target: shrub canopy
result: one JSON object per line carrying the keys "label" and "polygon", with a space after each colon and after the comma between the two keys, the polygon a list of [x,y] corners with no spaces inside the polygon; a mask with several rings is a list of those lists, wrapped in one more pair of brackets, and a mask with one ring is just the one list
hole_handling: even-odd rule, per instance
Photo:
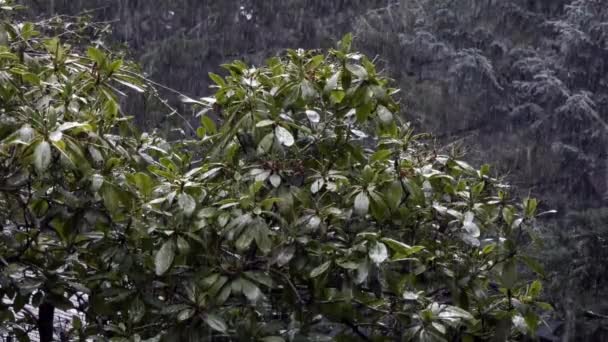
{"label": "shrub canopy", "polygon": [[223,66],[227,76],[209,75],[216,84],[214,96],[200,99],[182,98],[200,109],[198,136],[169,141],[153,133],[137,133],[119,106],[121,93],[152,90],[136,68],[99,45],[84,50],[38,32],[35,24],[7,22],[0,51],[0,214],[3,228],[0,237],[0,326],[22,339],[43,324],[30,309],[44,305],[78,312],[64,335],[75,338],[109,338],[113,341],[203,340],[282,341],[334,340],[395,341],[442,341],[533,334],[539,324],[538,313],[548,305],[536,300],[541,291],[540,282],[517,278],[522,263],[540,273],[537,262],[523,253],[522,243],[530,240],[537,204],[532,198],[519,203],[509,199],[504,185],[490,175],[487,165],[479,169],[426,146],[400,118],[397,91],[366,56],[351,51],[351,36],[346,36],[335,51],[289,51],[256,68],[237,61]]}

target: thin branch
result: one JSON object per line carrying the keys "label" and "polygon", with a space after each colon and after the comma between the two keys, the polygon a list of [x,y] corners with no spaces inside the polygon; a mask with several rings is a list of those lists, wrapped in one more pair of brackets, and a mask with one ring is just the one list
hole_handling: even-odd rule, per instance
{"label": "thin branch", "polygon": [[354,323],[346,320],[344,320],[343,323],[352,329],[355,334],[356,334],[364,340],[367,341],[371,341],[373,340],[362,332],[360,330],[357,324]]}
{"label": "thin branch", "polygon": [[270,271],[282,277],[292,290],[294,293],[297,299],[299,304],[302,306],[305,304],[298,291],[296,287],[286,275],[277,271],[273,269]]}

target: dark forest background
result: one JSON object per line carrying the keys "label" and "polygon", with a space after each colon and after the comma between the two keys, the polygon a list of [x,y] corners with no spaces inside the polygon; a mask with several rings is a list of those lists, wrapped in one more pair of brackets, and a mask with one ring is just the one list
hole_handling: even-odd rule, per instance
{"label": "dark forest background", "polygon": [[[495,165],[495,173],[506,176],[522,195],[532,194],[542,200],[543,209],[556,209],[558,213],[546,221],[539,232],[546,269],[546,294],[556,307],[555,320],[543,334],[574,336],[578,339],[600,340],[606,337],[608,308],[608,244],[608,30],[608,7],[605,0],[281,0],[248,1],[163,0],[27,0],[32,17],[47,17],[53,14],[80,14],[87,10],[95,21],[106,23],[111,27],[114,44],[127,46],[152,80],[192,97],[210,94],[207,72],[219,70],[219,64],[236,59],[255,64],[288,48],[324,48],[332,46],[344,33],[354,32],[357,48],[376,58],[402,90],[403,115],[421,131],[433,133],[438,147],[462,149],[471,161],[489,160]],[[145,98],[130,98],[127,107],[139,126],[146,129],[184,126],[182,122],[168,118],[166,109]],[[166,95],[178,102],[176,94],[168,91]]]}

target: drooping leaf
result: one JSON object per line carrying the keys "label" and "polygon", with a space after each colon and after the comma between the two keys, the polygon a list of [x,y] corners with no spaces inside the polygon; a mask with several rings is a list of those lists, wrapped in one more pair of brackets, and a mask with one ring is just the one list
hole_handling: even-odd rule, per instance
{"label": "drooping leaf", "polygon": [[276,173],[269,177],[269,179],[270,183],[276,188],[280,186],[281,182],[281,176]]}
{"label": "drooping leaf", "polygon": [[368,195],[364,192],[362,190],[355,198],[354,205],[354,209],[357,214],[363,216],[367,214],[369,209],[369,199]]}
{"label": "drooping leaf", "polygon": [[320,191],[323,186],[325,183],[324,179],[320,178],[318,178],[312,183],[311,187],[311,191],[314,195],[315,194]]}
{"label": "drooping leaf", "polygon": [[196,203],[193,197],[187,193],[183,192],[178,195],[178,204],[184,213],[185,216],[191,216],[193,213],[196,207]]}
{"label": "drooping leaf", "polygon": [[438,316],[440,318],[444,320],[451,321],[468,320],[472,320],[475,318],[469,312],[465,310],[455,306],[446,305],[441,311]]}
{"label": "drooping leaf", "polygon": [[206,314],[204,317],[204,321],[213,329],[219,332],[225,333],[227,330],[227,326],[224,320],[220,317],[214,314]]}
{"label": "drooping leaf", "polygon": [[315,278],[324,273],[328,270],[331,264],[331,261],[327,261],[316,267],[310,272],[310,276],[311,278]]}
{"label": "drooping leaf", "polygon": [[308,118],[311,123],[319,123],[320,121],[320,116],[318,112],[313,110],[306,110],[306,114]]}
{"label": "drooping leaf", "polygon": [[178,314],[177,319],[180,322],[190,319],[194,315],[195,311],[193,309],[189,308],[184,310],[183,310]]}
{"label": "drooping leaf", "polygon": [[275,135],[278,141],[283,145],[289,147],[293,145],[295,141],[293,136],[290,131],[285,128],[282,126],[277,126],[275,129]]}
{"label": "drooping leaf", "polygon": [[394,118],[393,119],[393,114],[384,106],[383,105],[379,105],[377,109],[377,114],[380,121],[384,124],[388,124],[392,122]]}
{"label": "drooping leaf", "polygon": [[388,251],[386,247],[387,246],[380,242],[375,242],[371,247],[369,250],[369,256],[372,261],[377,264],[380,264],[385,261],[388,257]]}
{"label": "drooping leaf", "polygon": [[240,251],[244,251],[248,249],[253,241],[255,237],[256,231],[255,227],[246,227],[241,234],[237,240],[235,244],[236,248]]}
{"label": "drooping leaf", "polygon": [[409,256],[418,252],[425,248],[421,246],[410,246],[402,242],[389,238],[382,238],[381,241],[388,245],[390,249],[399,254],[405,256]]}
{"label": "drooping leaf", "polygon": [[290,262],[294,255],[296,250],[294,245],[289,245],[288,246],[281,248],[275,258],[276,262],[279,267],[282,267]]}
{"label": "drooping leaf", "polygon": [[261,338],[260,341],[263,342],[285,342],[285,339],[279,336],[266,336],[268,337]]}
{"label": "drooping leaf", "polygon": [[156,275],[160,276],[164,274],[168,271],[172,264],[175,257],[175,241],[172,239],[168,239],[170,240],[165,241],[161,247],[156,253],[155,258],[155,271]]}
{"label": "drooping leaf", "polygon": [[39,172],[43,172],[47,170],[50,164],[52,159],[51,150],[50,144],[46,141],[41,141],[36,147],[34,151],[34,165]]}
{"label": "drooping leaf", "polygon": [[257,246],[264,255],[270,253],[272,246],[272,242],[270,236],[270,231],[266,227],[262,225],[256,226],[255,234],[254,238]]}
{"label": "drooping leaf", "polygon": [[472,212],[468,211],[467,213],[466,211],[464,218],[463,227],[467,234],[472,237],[477,239],[480,235],[480,229],[474,221],[474,215]]}
{"label": "drooping leaf", "polygon": [[254,303],[258,301],[262,296],[262,293],[258,287],[252,282],[244,278],[241,278],[240,280],[242,288],[243,293],[247,298],[250,301]]}

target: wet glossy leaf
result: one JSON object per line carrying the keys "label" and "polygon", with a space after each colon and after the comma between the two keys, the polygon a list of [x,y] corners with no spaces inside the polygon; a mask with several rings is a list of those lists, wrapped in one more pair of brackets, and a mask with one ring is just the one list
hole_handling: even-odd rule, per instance
{"label": "wet glossy leaf", "polygon": [[215,330],[223,333],[227,331],[227,326],[224,320],[218,316],[214,314],[206,314],[204,318],[205,323],[207,323],[211,328]]}
{"label": "wet glossy leaf", "polygon": [[381,105],[379,105],[377,109],[377,114],[380,121],[384,124],[388,124],[392,122],[394,118],[393,119],[393,114],[385,107]]}
{"label": "wet glossy leaf", "polygon": [[310,273],[310,277],[313,278],[315,278],[324,273],[328,270],[331,264],[331,261],[327,261],[313,269]]}
{"label": "wet glossy leaf", "polygon": [[193,197],[190,195],[186,193],[180,193],[178,196],[178,204],[186,216],[191,216],[196,208],[196,203]]}
{"label": "wet glossy leaf", "polygon": [[268,337],[261,338],[260,341],[263,342],[285,342],[285,339],[279,336],[266,336]]}
{"label": "wet glossy leaf", "polygon": [[52,157],[50,144],[46,141],[41,141],[36,147],[34,153],[34,165],[39,172],[43,172],[47,170],[51,162]]}
{"label": "wet glossy leaf", "polygon": [[306,114],[310,122],[315,123],[319,123],[320,121],[320,116],[318,112],[313,110],[306,110]]}
{"label": "wet glossy leaf", "polygon": [[370,258],[374,263],[379,264],[385,261],[388,257],[388,251],[386,247],[387,246],[380,242],[374,242],[368,252]]}
{"label": "wet glossy leaf", "polygon": [[354,203],[354,209],[356,213],[363,216],[366,215],[369,209],[369,199],[368,195],[364,192],[360,192],[355,198]]}
{"label": "wet glossy leaf", "polygon": [[464,230],[465,230],[468,235],[474,238],[476,238],[480,236],[480,229],[474,221],[474,214],[470,211],[465,213],[463,225]]}
{"label": "wet glossy leaf", "polygon": [[280,186],[281,182],[281,176],[277,174],[273,174],[273,175],[269,177],[269,180],[272,186],[276,188]]}
{"label": "wet glossy leaf", "polygon": [[262,297],[262,293],[258,287],[252,282],[244,278],[241,278],[240,280],[242,288],[243,293],[247,298],[250,301],[255,303],[256,302]]}
{"label": "wet glossy leaf", "polygon": [[283,247],[278,253],[275,258],[276,262],[279,267],[281,267],[289,263],[294,256],[295,252],[295,246],[291,245],[284,247]]}
{"label": "wet glossy leaf", "polygon": [[178,314],[177,319],[180,322],[187,320],[193,317],[193,316],[195,312],[193,309],[187,309],[183,310]]}
{"label": "wet glossy leaf", "polygon": [[294,138],[290,132],[285,128],[281,126],[277,126],[275,129],[275,135],[278,141],[285,146],[289,147],[293,145],[295,141],[294,142]]}
{"label": "wet glossy leaf", "polygon": [[314,195],[315,194],[320,191],[323,186],[325,183],[325,181],[321,178],[319,178],[314,181],[311,186],[311,191]]}
{"label": "wet glossy leaf", "polygon": [[174,240],[170,239],[165,241],[159,250],[155,253],[155,273],[160,276],[164,274],[168,271],[172,264],[175,256],[175,244]]}

